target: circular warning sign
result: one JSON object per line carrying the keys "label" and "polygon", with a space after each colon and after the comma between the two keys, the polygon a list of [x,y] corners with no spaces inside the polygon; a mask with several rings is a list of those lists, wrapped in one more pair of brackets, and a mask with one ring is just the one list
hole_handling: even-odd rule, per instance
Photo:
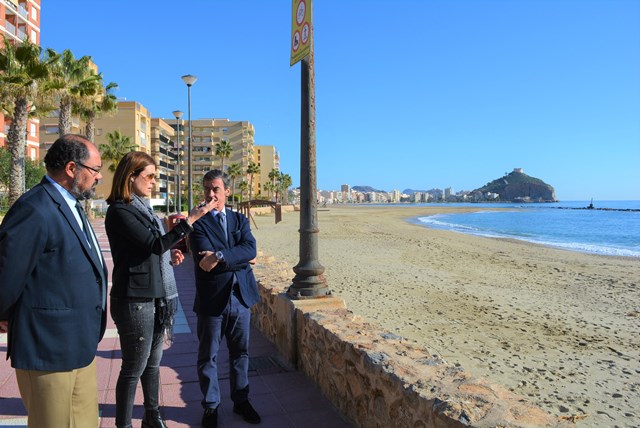
{"label": "circular warning sign", "polygon": [[298,5],[296,13],[296,21],[298,25],[301,25],[304,20],[306,13],[306,4],[304,0],[302,0]]}
{"label": "circular warning sign", "polygon": [[292,44],[292,48],[294,52],[298,50],[300,46],[300,38],[301,40],[300,32],[298,31],[296,31],[293,38]]}
{"label": "circular warning sign", "polygon": [[310,54],[313,43],[313,33],[312,6],[313,0],[291,0],[291,19],[290,60],[290,65],[293,65],[301,60]]}

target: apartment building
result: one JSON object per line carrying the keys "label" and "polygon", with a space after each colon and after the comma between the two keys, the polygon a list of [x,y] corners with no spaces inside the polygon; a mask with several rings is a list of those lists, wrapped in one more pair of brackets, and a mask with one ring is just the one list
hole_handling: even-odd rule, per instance
{"label": "apartment building", "polygon": [[346,184],[342,184],[341,187],[341,202],[344,202],[351,201],[351,190],[350,185]]}
{"label": "apartment building", "polygon": [[[144,152],[151,155],[151,114],[143,105],[135,101],[118,101],[118,109],[116,113],[98,118],[95,123],[95,135],[94,142],[98,147],[102,144],[108,144],[107,134],[118,131],[122,136],[129,137],[131,143],[135,150]],[[96,199],[104,199],[109,195],[113,180],[113,172],[109,170],[110,162],[103,160],[103,167],[102,172],[103,178],[97,187],[96,192]],[[160,201],[155,200],[152,195],[152,205],[163,205],[164,199]],[[160,183],[156,183],[155,195],[159,192]]]}
{"label": "apartment building", "polygon": [[152,193],[152,199],[158,201],[163,200],[166,207],[168,197],[170,208],[176,204],[176,187],[178,178],[177,175],[179,170],[177,161],[178,157],[177,150],[178,146],[176,138],[176,133],[170,125],[160,118],[152,118],[150,138],[151,144],[151,155],[154,159],[157,165],[156,178],[156,187]]}
{"label": "apartment building", "polygon": [[[107,135],[117,130],[122,136],[129,137],[134,149],[151,154],[151,142],[150,138],[151,126],[151,117],[147,109],[139,103],[134,101],[119,101],[117,112],[97,118],[95,124],[95,133],[94,142],[97,146],[108,143]],[[41,159],[45,156],[47,150],[59,136],[58,121],[58,116],[54,113],[43,120],[41,127]],[[104,160],[102,171],[103,178],[96,189],[96,199],[104,199],[109,195],[113,179],[113,172],[109,170],[110,163]],[[84,134],[84,125],[75,115],[72,119],[72,126],[71,133]],[[153,201],[154,205],[164,203],[164,199],[159,203]]]}
{"label": "apartment building", "polygon": [[[254,127],[249,121],[232,121],[228,119],[218,119],[208,118],[192,120],[191,125],[192,141],[191,145],[192,163],[192,183],[201,183],[205,173],[212,169],[222,166],[220,157],[216,156],[215,149],[217,144],[223,141],[230,143],[232,150],[230,158],[224,160],[225,170],[232,164],[237,163],[241,165],[242,172],[246,172],[249,162],[254,160]],[[175,119],[164,119],[175,131],[179,125],[181,133],[180,139],[181,151],[181,174],[186,185],[187,163],[187,150],[189,126],[188,120],[179,120]]]}
{"label": "apartment building", "polygon": [[[117,112],[111,113],[96,119],[94,142],[97,146],[108,143],[107,134],[117,131],[124,137],[129,137],[131,143],[135,150],[142,151],[151,155],[158,165],[156,187],[152,193],[151,198],[152,205],[166,206],[166,198],[168,192],[173,205],[175,201],[175,183],[177,171],[177,155],[175,139],[176,134],[173,127],[160,118],[151,118],[151,113],[141,104],[135,101],[119,101]],[[43,119],[41,129],[41,159],[45,155],[47,150],[59,136],[58,121],[57,113],[55,112]],[[103,178],[96,190],[96,199],[104,199],[109,195],[113,179],[113,172],[109,170],[110,162],[104,161],[102,172]],[[72,126],[71,133],[84,134],[84,124],[75,115],[72,119]]]}
{"label": "apartment building", "polygon": [[280,170],[279,159],[279,155],[276,150],[275,146],[255,146],[255,158],[254,162],[256,162],[260,168],[260,172],[257,177],[254,177],[254,181],[258,190],[254,189],[254,195],[260,194],[265,195],[264,189],[263,187],[265,183],[272,182],[268,175],[273,169]]}
{"label": "apartment building", "polygon": [[[0,34],[8,39],[10,42],[18,44],[27,39],[33,43],[40,45],[40,0],[0,0]],[[26,155],[28,159],[37,160],[40,158],[39,149],[39,120],[35,118],[28,121],[27,129],[27,144]],[[11,120],[0,111],[0,146],[6,146],[6,138]]]}

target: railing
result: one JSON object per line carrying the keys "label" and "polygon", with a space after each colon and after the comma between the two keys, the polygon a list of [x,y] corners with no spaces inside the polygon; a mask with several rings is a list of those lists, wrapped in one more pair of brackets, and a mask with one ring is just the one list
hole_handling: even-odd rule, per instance
{"label": "railing", "polygon": [[17,11],[18,6],[12,0],[8,0],[6,3],[7,6],[11,6],[11,8],[10,9],[14,10],[12,11]]}
{"label": "railing", "polygon": [[6,31],[15,36],[16,34],[16,26],[11,23],[12,22],[6,21],[5,22]]}
{"label": "railing", "polygon": [[166,149],[167,148],[160,147],[158,151],[160,151],[158,152],[164,155],[170,155],[171,153],[172,152]]}

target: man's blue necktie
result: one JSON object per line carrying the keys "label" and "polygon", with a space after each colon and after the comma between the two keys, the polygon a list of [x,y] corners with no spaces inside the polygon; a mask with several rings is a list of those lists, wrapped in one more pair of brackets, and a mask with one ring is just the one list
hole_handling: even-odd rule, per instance
{"label": "man's blue necktie", "polygon": [[217,216],[217,217],[219,224],[223,230],[224,232],[225,238],[228,242],[228,235],[226,221],[226,216],[224,212],[220,211]]}

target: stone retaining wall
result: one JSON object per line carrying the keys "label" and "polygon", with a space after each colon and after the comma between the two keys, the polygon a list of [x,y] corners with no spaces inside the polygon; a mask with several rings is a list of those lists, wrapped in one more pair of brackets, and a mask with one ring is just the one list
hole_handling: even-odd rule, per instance
{"label": "stone retaining wall", "polygon": [[567,422],[548,414],[501,386],[492,384],[486,379],[472,377],[459,368],[450,365],[427,349],[410,344],[402,338],[376,327],[349,311],[342,300],[336,297],[306,300],[292,300],[285,294],[293,276],[291,268],[261,254],[254,271],[258,280],[262,302],[254,307],[252,319],[265,336],[274,342],[282,355],[317,384],[327,398],[357,427],[517,427],[570,426]]}

